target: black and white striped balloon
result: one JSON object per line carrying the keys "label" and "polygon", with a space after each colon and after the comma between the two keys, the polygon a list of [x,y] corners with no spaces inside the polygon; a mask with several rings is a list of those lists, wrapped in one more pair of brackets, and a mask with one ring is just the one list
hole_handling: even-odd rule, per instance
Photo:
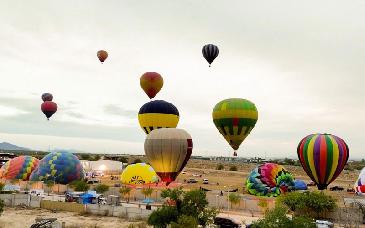
{"label": "black and white striped balloon", "polygon": [[212,44],[208,44],[204,46],[203,46],[202,50],[202,54],[209,64],[209,66],[211,65],[214,60],[218,55],[219,54],[219,50],[217,46]]}

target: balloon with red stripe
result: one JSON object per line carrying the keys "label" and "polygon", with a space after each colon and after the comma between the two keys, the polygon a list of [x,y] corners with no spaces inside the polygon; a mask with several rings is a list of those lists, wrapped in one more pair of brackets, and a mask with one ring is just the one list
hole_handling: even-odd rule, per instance
{"label": "balloon with red stripe", "polygon": [[355,192],[358,194],[362,194],[361,195],[365,193],[365,168],[363,168],[360,173],[359,176],[354,185]]}
{"label": "balloon with red stripe", "polygon": [[298,157],[301,164],[303,168],[309,177],[316,183],[319,190],[326,189],[331,182],[335,180],[342,171],[348,160],[349,156],[349,149],[347,145],[344,140],[334,135],[330,134],[311,134],[302,139],[299,144],[297,150]]}

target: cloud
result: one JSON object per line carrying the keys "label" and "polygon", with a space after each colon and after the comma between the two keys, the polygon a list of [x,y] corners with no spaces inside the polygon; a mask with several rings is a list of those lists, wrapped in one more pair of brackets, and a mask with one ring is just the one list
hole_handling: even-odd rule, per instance
{"label": "cloud", "polygon": [[127,110],[122,107],[118,105],[109,104],[109,105],[104,106],[104,112],[108,114],[122,116],[128,118],[136,118],[138,111]]}

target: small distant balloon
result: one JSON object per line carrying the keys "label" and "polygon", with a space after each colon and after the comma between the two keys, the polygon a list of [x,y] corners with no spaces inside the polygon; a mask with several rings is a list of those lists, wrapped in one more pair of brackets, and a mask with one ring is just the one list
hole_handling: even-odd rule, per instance
{"label": "small distant balloon", "polygon": [[108,57],[108,53],[104,50],[100,50],[97,52],[97,56],[101,63],[103,63]]}
{"label": "small distant balloon", "polygon": [[57,110],[57,104],[51,101],[44,101],[46,102],[42,103],[41,108],[42,112],[46,115],[47,119],[49,120],[49,119]]}
{"label": "small distant balloon", "polygon": [[202,52],[203,56],[209,64],[209,67],[218,55],[219,54],[219,50],[217,46],[212,44],[208,44],[204,46],[203,45]]}
{"label": "small distant balloon", "polygon": [[143,74],[140,79],[140,85],[142,89],[143,89],[150,99],[154,98],[159,91],[160,91],[163,86],[163,79],[161,75],[155,72],[147,72]]}
{"label": "small distant balloon", "polygon": [[41,97],[44,102],[47,101],[52,101],[53,99],[53,95],[50,93],[43,93]]}

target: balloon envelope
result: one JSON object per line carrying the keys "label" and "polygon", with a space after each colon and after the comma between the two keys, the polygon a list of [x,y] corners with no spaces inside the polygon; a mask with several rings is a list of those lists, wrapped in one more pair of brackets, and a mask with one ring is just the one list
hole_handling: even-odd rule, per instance
{"label": "balloon envelope", "polygon": [[186,165],[192,153],[193,145],[192,139],[189,133],[182,129],[164,128],[154,130],[147,135],[144,145],[145,153],[151,165],[163,182],[169,183],[175,180],[178,175]]}
{"label": "balloon envelope", "polygon": [[363,168],[360,173],[359,176],[356,181],[354,185],[355,192],[359,194],[361,194],[365,193],[365,168]]}
{"label": "balloon envelope", "polygon": [[349,155],[349,149],[347,145],[344,140],[334,135],[328,134],[311,134],[302,139],[299,143],[297,150],[298,157],[300,161],[303,168],[309,177],[316,183],[319,190],[326,189],[331,182],[337,178],[337,177],[342,171],[347,162]]}
{"label": "balloon envelope", "polygon": [[46,102],[42,103],[41,108],[42,111],[46,116],[48,120],[57,110],[57,104],[51,101],[44,101]]}
{"label": "balloon envelope", "polygon": [[163,79],[161,75],[155,72],[147,72],[143,74],[140,79],[140,85],[142,89],[143,89],[150,99],[154,98],[156,95],[161,89],[163,85]]}
{"label": "balloon envelope", "polygon": [[108,55],[108,53],[104,50],[100,50],[97,52],[97,56],[100,62],[102,63],[107,59]]}
{"label": "balloon envelope", "polygon": [[39,161],[39,160],[33,157],[29,156],[20,156],[12,159],[5,163],[1,168],[1,174],[0,178],[10,180],[17,179],[26,181],[30,179],[29,178],[32,172],[38,167]]}
{"label": "balloon envelope", "polygon": [[30,179],[32,181],[43,181],[45,182],[50,181],[54,182],[61,184],[67,184],[73,182],[71,181],[80,180],[84,178],[84,171],[82,166],[77,156],[73,155],[72,153],[66,152],[52,152],[47,155],[41,160],[37,169],[31,174]]}
{"label": "balloon envelope", "polygon": [[140,109],[138,115],[138,120],[141,127],[147,135],[153,130],[160,128],[176,128],[179,120],[179,113],[176,107],[172,104],[168,102],[161,100],[154,100],[156,101],[151,101],[143,105]]}
{"label": "balloon envelope", "polygon": [[283,166],[273,163],[265,163],[252,170],[246,181],[246,189],[250,194],[258,196],[266,196],[270,197],[274,196],[275,197],[279,195],[284,192],[290,191],[295,189],[294,179],[291,173],[286,170]]}
{"label": "balloon envelope", "polygon": [[302,180],[297,179],[293,182],[295,183],[295,190],[307,190],[308,188],[306,183]]}
{"label": "balloon envelope", "polygon": [[214,124],[219,131],[234,150],[237,150],[242,142],[248,135],[254,127],[257,121],[258,117],[258,112],[254,103],[250,102],[249,100],[238,98],[229,98],[231,99],[226,99],[220,102],[214,107],[212,115]]}
{"label": "balloon envelope", "polygon": [[44,102],[47,101],[52,101],[53,99],[53,95],[50,93],[43,93],[41,97]]}
{"label": "balloon envelope", "polygon": [[209,64],[209,67],[211,64],[218,55],[219,54],[219,50],[217,46],[212,44],[208,44],[203,46],[202,51],[203,56]]}
{"label": "balloon envelope", "polygon": [[149,165],[144,163],[135,163],[137,164],[128,165],[125,169],[121,175],[121,182],[124,184],[140,185],[147,184],[156,183],[160,180],[159,179],[156,173],[153,168]]}

